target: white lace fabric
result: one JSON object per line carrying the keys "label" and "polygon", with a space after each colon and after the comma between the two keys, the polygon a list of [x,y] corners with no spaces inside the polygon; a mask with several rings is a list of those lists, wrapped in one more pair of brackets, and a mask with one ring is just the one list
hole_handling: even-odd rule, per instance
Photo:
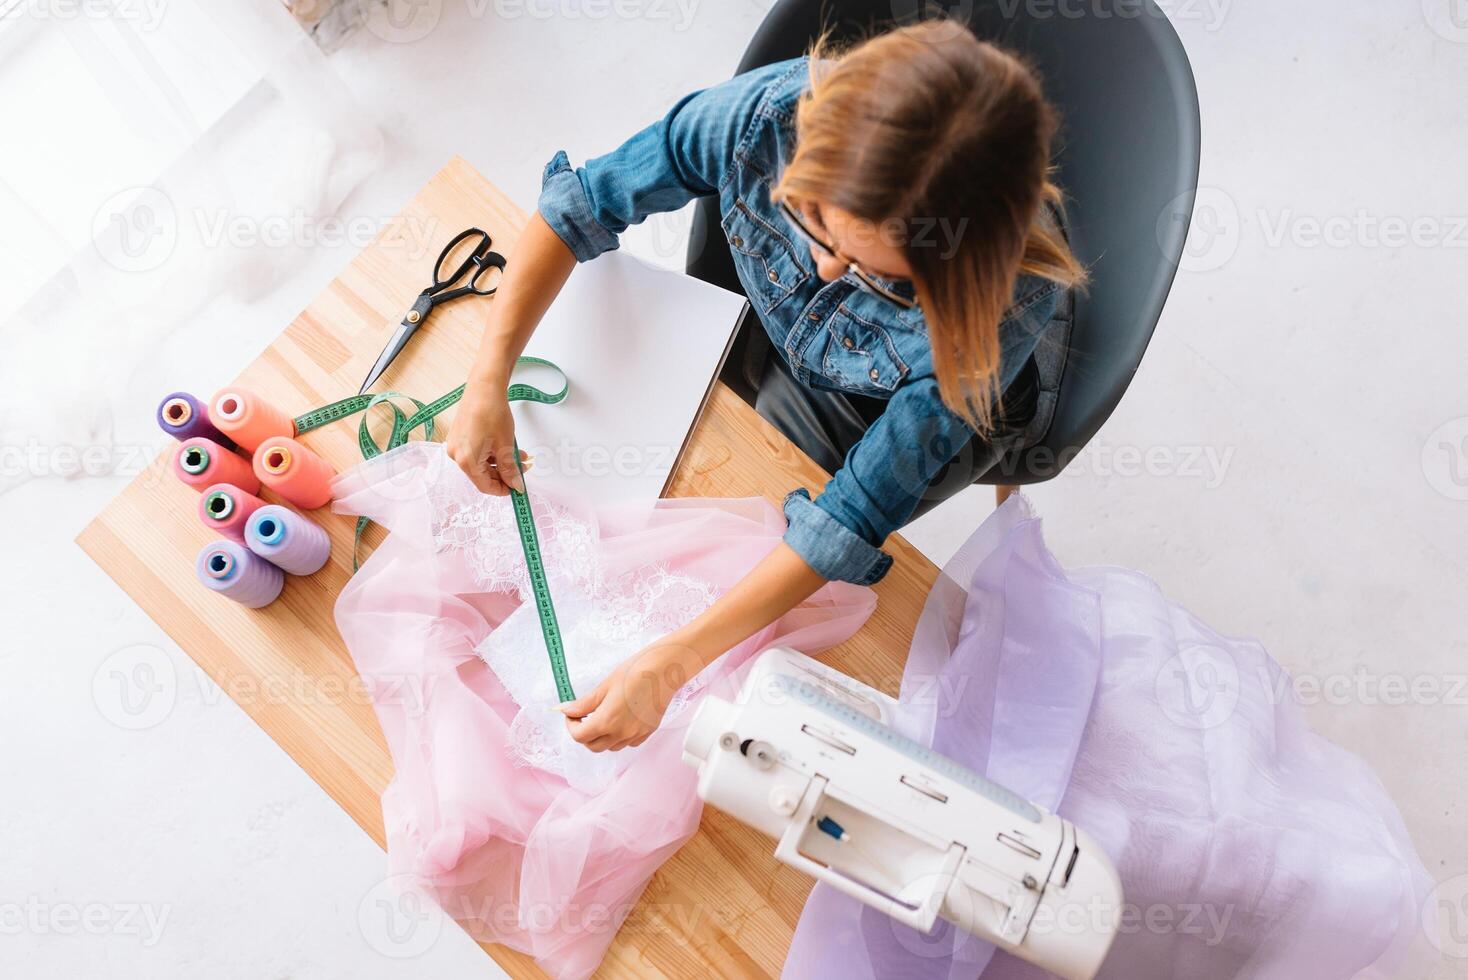
{"label": "white lace fabric", "polygon": [[[521,604],[475,648],[520,708],[510,728],[507,750],[516,764],[556,773],[586,793],[599,791],[636,759],[639,749],[594,753],[572,740],[561,712],[510,499],[436,482],[430,489],[434,544],[438,551],[461,551],[477,584],[485,591],[517,596]],[[719,593],[711,584],[653,563],[630,568],[614,567],[606,558],[595,526],[543,497],[535,499],[533,512],[547,578],[563,640],[572,689],[580,696],[591,691],[623,661],[665,635],[684,626],[714,602]],[[676,718],[701,686],[697,676],[677,691],[663,722]]]}

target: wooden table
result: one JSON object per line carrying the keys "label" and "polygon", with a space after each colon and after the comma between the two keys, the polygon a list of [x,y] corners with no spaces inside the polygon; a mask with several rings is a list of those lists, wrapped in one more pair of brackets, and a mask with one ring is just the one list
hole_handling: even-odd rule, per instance
{"label": "wooden table", "polygon": [[[318,511],[333,536],[333,560],[316,576],[290,579],[280,599],[263,610],[248,610],[203,590],[194,579],[193,556],[213,535],[195,518],[196,494],[174,478],[166,453],[135,479],[77,538],[83,549],[380,845],[385,843],[379,797],[392,775],[392,765],[377,723],[333,620],[333,602],[350,574],[352,521]],[[431,179],[380,237],[351,263],[236,380],[290,411],[327,403],[357,386],[383,341],[385,327],[411,305],[437,254],[412,254],[413,230],[434,229],[433,243],[470,224],[487,229],[508,257],[527,217],[470,165],[456,158]],[[699,833],[659,870],[614,942],[599,975],[608,977],[777,976],[811,881],[772,859],[773,843],[711,808],[704,811]],[[720,383],[715,385],[669,488],[671,496],[764,497],[776,502],[795,485],[820,490],[828,476]],[[878,610],[857,636],[825,656],[835,667],[895,694],[916,618],[937,569],[906,542],[894,536],[887,545],[896,562],[877,590]],[[434,326],[384,376],[383,388],[438,394],[461,382],[478,342],[474,304],[456,304],[437,311]],[[339,424],[308,434],[306,441],[341,469],[359,461],[354,424]],[[485,947],[511,976],[541,976],[531,959],[500,946]],[[261,693],[292,691],[290,700]]]}

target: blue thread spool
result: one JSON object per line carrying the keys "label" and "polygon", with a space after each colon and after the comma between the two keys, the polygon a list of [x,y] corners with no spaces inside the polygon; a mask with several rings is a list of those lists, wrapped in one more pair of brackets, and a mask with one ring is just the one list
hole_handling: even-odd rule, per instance
{"label": "blue thread spool", "polygon": [[322,568],[330,556],[330,540],[326,531],[313,521],[281,505],[265,505],[251,514],[245,526],[245,542],[251,551],[289,573],[296,575],[310,575]]}

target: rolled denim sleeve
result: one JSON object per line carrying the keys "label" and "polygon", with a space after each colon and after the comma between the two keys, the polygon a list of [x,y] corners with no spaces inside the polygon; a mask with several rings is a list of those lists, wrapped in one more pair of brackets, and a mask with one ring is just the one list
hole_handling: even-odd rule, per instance
{"label": "rolled denim sleeve", "polygon": [[843,465],[813,502],[803,489],[786,496],[784,511],[788,524],[783,540],[824,578],[868,585],[878,582],[890,568],[892,558],[879,549],[886,538],[909,520],[937,472],[970,442],[974,430],[941,402],[935,379],[924,379],[902,387],[848,455]]}
{"label": "rolled denim sleeve", "polygon": [[572,169],[566,153],[559,150],[545,168],[537,209],[541,216],[573,253],[578,262],[584,262],[618,246],[617,235],[596,219],[580,173]]}
{"label": "rolled denim sleeve", "polygon": [[804,59],[763,67],[683,98],[660,120],[641,131],[614,150],[573,169],[564,150],[557,153],[545,168],[537,211],[581,262],[618,247],[618,235],[651,214],[678,210],[694,198],[715,193],[731,171],[735,151],[751,125],[769,88],[793,71],[803,70]]}
{"label": "rolled denim sleeve", "polygon": [[783,509],[788,525],[783,540],[824,579],[846,581],[861,585],[872,585],[884,577],[892,562],[891,557],[844,525],[811,499],[806,488],[799,488],[786,496]]}

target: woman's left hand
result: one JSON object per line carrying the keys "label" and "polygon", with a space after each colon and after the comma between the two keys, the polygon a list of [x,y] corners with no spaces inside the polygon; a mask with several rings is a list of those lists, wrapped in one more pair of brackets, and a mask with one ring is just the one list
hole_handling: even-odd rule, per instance
{"label": "woman's left hand", "polygon": [[692,650],[672,635],[647,647],[621,664],[591,692],[561,705],[572,738],[593,751],[617,750],[642,744],[658,727],[674,694],[697,670],[691,668]]}

